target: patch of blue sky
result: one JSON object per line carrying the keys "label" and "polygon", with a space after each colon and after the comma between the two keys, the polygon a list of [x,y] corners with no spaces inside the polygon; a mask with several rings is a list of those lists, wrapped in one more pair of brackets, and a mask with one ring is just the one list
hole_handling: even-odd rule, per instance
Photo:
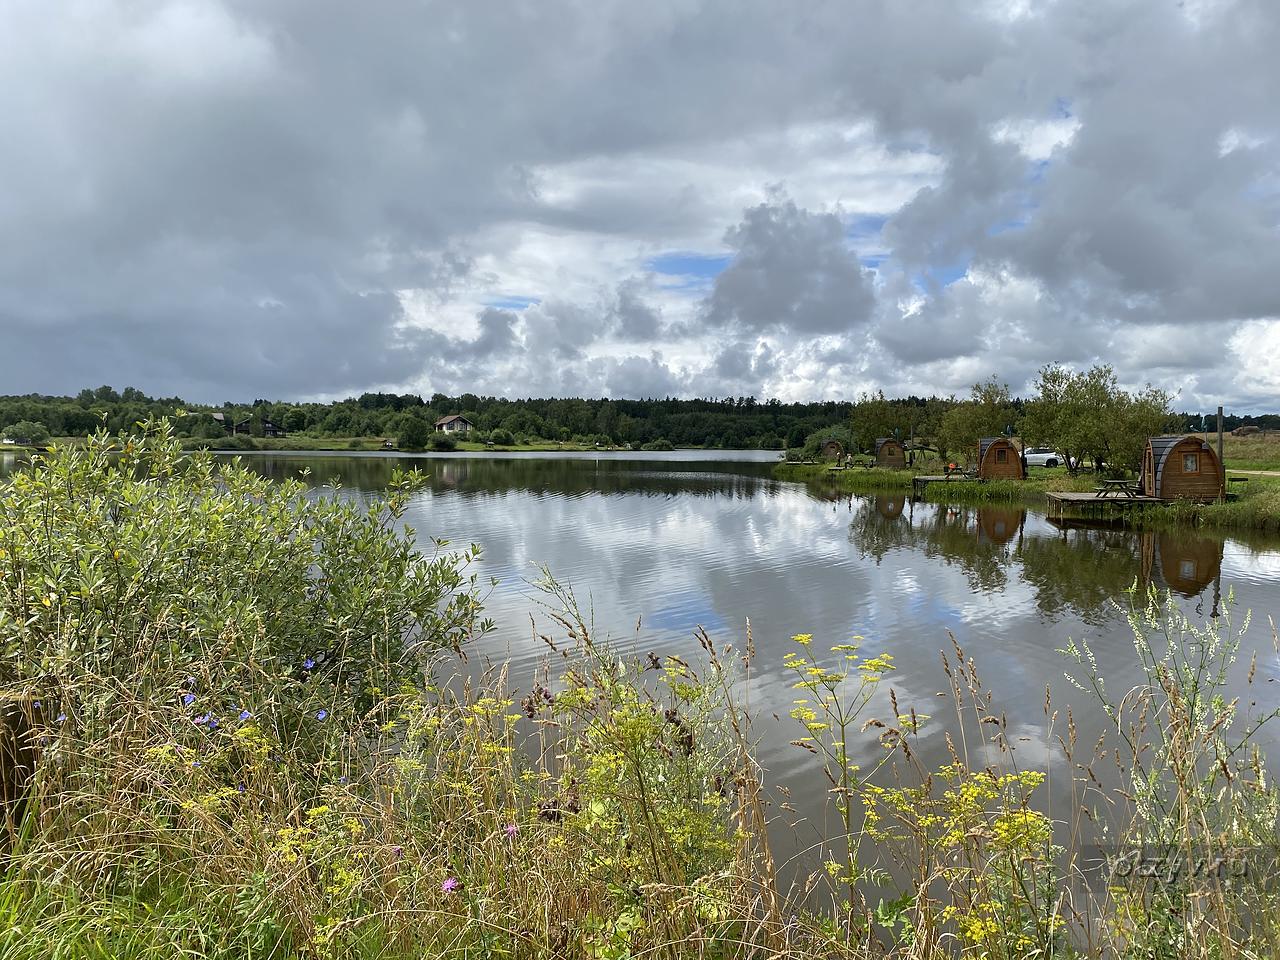
{"label": "patch of blue sky", "polygon": [[952,262],[929,267],[917,274],[913,279],[914,285],[922,292],[944,288],[961,279],[967,274],[971,261],[971,257],[967,256]]}
{"label": "patch of blue sky", "polygon": [[889,259],[891,255],[886,252],[873,253],[861,254],[858,258],[860,263],[865,267],[872,269],[879,269],[882,264]]}
{"label": "patch of blue sky", "polygon": [[880,234],[888,219],[888,215],[860,215],[850,218],[846,221],[845,234],[846,238],[854,240],[876,237]]}
{"label": "patch of blue sky", "polygon": [[648,270],[666,276],[695,278],[701,280],[712,280],[728,266],[733,257],[723,254],[705,254],[687,251],[673,251],[650,258],[645,265]]}
{"label": "patch of blue sky", "polygon": [[988,227],[986,231],[988,236],[993,237],[1006,233],[1024,229],[1029,225],[1031,217],[1026,216],[1021,218],[1009,220],[994,224]]}
{"label": "patch of blue sky", "polygon": [[510,310],[522,310],[539,303],[541,298],[521,296],[503,296],[487,300],[486,304],[491,307]]}

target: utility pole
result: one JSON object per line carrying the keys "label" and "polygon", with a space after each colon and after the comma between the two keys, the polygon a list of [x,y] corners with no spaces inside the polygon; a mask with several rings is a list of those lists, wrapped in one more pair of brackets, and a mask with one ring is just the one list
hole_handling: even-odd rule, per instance
{"label": "utility pole", "polygon": [[1226,472],[1224,454],[1224,439],[1223,408],[1220,404],[1217,408],[1217,450],[1220,469],[1220,500],[1225,496]]}

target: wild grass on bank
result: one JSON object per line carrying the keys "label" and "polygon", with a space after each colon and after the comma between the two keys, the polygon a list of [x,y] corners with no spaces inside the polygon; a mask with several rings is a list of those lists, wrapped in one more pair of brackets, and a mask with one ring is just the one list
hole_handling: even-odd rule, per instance
{"label": "wild grass on bank", "polygon": [[[992,960],[1102,956],[1167,960],[1274,957],[1277,887],[1261,873],[1233,885],[1184,874],[1159,884],[1113,871],[1099,882],[1082,860],[1090,831],[1120,851],[1174,841],[1184,853],[1230,857],[1276,844],[1277,796],[1254,740],[1274,712],[1225,697],[1247,623],[1190,623],[1172,603],[1141,595],[1128,613],[1145,682],[1113,692],[1083,640],[1066,650],[1086,705],[1105,710],[1115,732],[1097,746],[1078,743],[1071,708],[1045,700],[1045,727],[1059,742],[1079,800],[1067,817],[1039,802],[1045,772],[1017,764],[1006,721],[973,660],[957,643],[942,659],[953,716],[930,718],[895,693],[892,655],[865,655],[858,639],[797,637],[781,666],[795,690],[796,749],[806,751],[840,826],[824,838],[817,862],[789,882],[770,845],[770,824],[781,809],[754,754],[751,718],[738,693],[757,668],[751,637],[735,652],[700,634],[701,663],[661,655],[617,658],[564,587],[545,581],[547,606],[532,641],[546,645],[547,665],[536,677],[510,678],[502,667],[468,681],[440,663],[478,631],[482,584],[465,569],[476,554],[439,544],[425,557],[398,526],[412,478],[369,507],[263,482],[236,467],[183,459],[161,427],[121,451],[102,437],[87,452],[59,451],[0,490],[0,676],[3,680],[7,858],[0,880],[0,954],[6,957],[395,958],[441,957],[984,958]],[[923,764],[920,738],[941,724],[951,752],[943,768]],[[875,763],[855,763],[865,737],[877,746]]]}

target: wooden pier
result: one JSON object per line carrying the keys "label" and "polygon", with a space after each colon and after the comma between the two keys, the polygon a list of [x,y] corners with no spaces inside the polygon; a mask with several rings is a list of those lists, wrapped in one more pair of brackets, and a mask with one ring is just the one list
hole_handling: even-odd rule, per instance
{"label": "wooden pier", "polygon": [[1141,495],[1128,494],[1077,492],[1047,492],[1046,496],[1048,503],[1048,514],[1050,518],[1061,518],[1072,517],[1104,520],[1126,514],[1133,509],[1162,504],[1168,502],[1157,498]]}

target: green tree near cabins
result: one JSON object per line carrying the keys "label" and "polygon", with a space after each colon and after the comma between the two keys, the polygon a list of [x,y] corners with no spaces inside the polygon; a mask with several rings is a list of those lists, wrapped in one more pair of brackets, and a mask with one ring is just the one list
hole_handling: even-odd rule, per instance
{"label": "green tree near cabins", "polygon": [[1105,464],[1115,471],[1138,470],[1147,439],[1171,429],[1171,394],[1149,385],[1134,393],[1121,390],[1112,366],[1103,364],[1078,373],[1060,365],[1047,365],[1040,370],[1036,383],[1037,396],[1028,403],[1022,426],[1022,437],[1029,443],[1052,446],[1066,456],[1069,471],[1075,473],[1083,462],[1093,461],[1095,468]]}
{"label": "green tree near cabins", "polygon": [[876,439],[897,436],[905,441],[910,435],[913,424],[912,411],[903,401],[892,401],[886,398],[883,391],[873,393],[863,393],[853,407],[850,417],[850,432],[857,450],[866,453],[873,452]]}
{"label": "green tree near cabins", "polygon": [[1000,382],[994,377],[973,385],[970,400],[958,403],[941,416],[936,438],[939,453],[945,458],[948,453],[956,454],[966,462],[972,462],[976,456],[978,440],[983,437],[1006,435],[1010,430],[1018,432],[1019,412],[1008,385]]}

